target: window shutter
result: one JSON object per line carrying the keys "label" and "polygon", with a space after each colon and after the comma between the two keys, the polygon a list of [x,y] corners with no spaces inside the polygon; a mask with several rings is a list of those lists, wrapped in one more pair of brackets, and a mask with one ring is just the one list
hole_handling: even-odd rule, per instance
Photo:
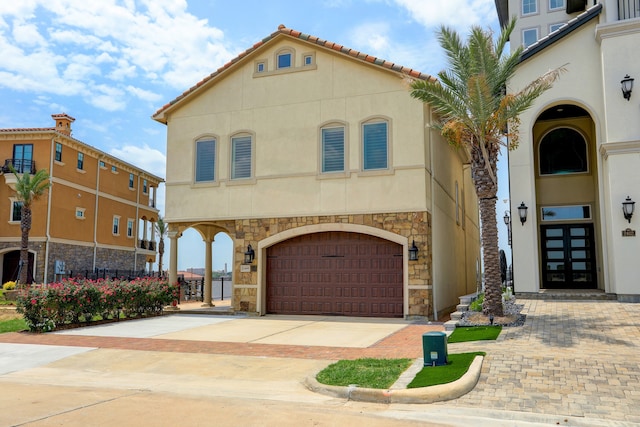
{"label": "window shutter", "polygon": [[216,140],[206,140],[204,141],[197,141],[196,158],[196,182],[210,181],[214,181],[215,177],[215,164]]}
{"label": "window shutter", "polygon": [[344,127],[338,127],[336,128],[330,128],[322,129],[322,172],[340,172],[344,171]]}
{"label": "window shutter", "polygon": [[232,138],[232,174],[231,178],[234,179],[251,178],[252,152],[252,138],[249,136],[244,136],[242,137],[238,137]]}
{"label": "window shutter", "polygon": [[387,152],[387,122],[381,122],[379,123],[365,124],[363,127],[363,146],[363,155],[363,170],[381,169],[385,169],[388,167]]}

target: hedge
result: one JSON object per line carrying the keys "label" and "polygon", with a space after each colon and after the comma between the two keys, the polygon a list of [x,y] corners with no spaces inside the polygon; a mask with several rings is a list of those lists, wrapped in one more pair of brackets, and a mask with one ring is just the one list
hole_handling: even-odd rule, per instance
{"label": "hedge", "polygon": [[122,317],[137,317],[161,314],[164,306],[172,304],[179,296],[179,289],[177,285],[170,285],[166,279],[156,278],[140,278],[130,281],[115,279],[100,279],[95,281],[86,279],[68,279],[45,285],[34,285],[20,292],[17,299],[17,311],[22,313],[30,330],[36,332],[46,332],[61,328],[99,320],[118,319]]}

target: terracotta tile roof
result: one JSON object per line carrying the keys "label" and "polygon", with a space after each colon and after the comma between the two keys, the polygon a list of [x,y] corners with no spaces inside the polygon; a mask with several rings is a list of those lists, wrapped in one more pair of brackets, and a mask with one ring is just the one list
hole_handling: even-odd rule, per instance
{"label": "terracotta tile roof", "polygon": [[213,78],[217,77],[243,58],[270,41],[280,35],[285,35],[318,45],[372,64],[418,79],[436,79],[432,76],[414,69],[402,66],[380,58],[375,57],[359,51],[310,35],[288,28],[281,24],[277,30],[253,45],[252,47],[244,51],[193,86],[171,101],[159,109],[153,116],[154,118],[195,91],[204,84]]}
{"label": "terracotta tile roof", "polygon": [[0,129],[0,132],[4,132],[8,133],[15,132],[44,132],[55,131],[55,127],[48,127],[44,128],[16,128]]}

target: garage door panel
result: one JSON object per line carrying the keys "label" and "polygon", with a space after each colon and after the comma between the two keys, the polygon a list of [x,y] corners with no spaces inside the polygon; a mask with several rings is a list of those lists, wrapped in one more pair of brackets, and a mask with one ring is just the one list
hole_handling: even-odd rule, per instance
{"label": "garage door panel", "polygon": [[277,244],[267,249],[267,311],[271,313],[292,314],[328,314],[362,316],[384,316],[403,317],[402,246],[373,236],[343,232],[325,232],[300,236]]}

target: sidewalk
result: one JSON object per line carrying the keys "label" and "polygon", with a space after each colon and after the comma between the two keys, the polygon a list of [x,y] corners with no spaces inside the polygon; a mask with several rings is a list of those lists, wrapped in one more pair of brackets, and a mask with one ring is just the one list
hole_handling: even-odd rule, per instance
{"label": "sidewalk", "polygon": [[[0,412],[15,415],[16,419],[0,418],[0,425],[11,425],[32,420],[38,415],[88,412],[81,405],[116,394],[122,402],[141,398],[138,390],[148,390],[154,398],[145,404],[156,405],[168,392],[174,399],[215,399],[199,406],[222,412],[243,403],[260,407],[259,401],[269,400],[271,408],[306,408],[308,414],[334,414],[336,400],[310,392],[302,385],[305,379],[334,360],[363,357],[422,357],[421,338],[424,332],[443,328],[439,325],[412,324],[404,320],[366,319],[314,316],[276,316],[254,317],[177,314],[161,317],[47,334],[8,333],[0,335],[0,388],[13,390],[0,401]],[[478,384],[471,392],[455,400],[427,405],[402,405],[339,403],[340,411],[372,411],[392,424],[391,419],[418,420],[449,425],[542,425],[619,426],[640,424],[640,376],[638,351],[640,344],[640,305],[605,301],[564,301],[520,300],[527,318],[524,327],[505,328],[497,341],[448,344],[449,353],[483,351],[487,353]],[[34,409],[29,396],[39,396],[38,402],[47,401],[48,409]],[[17,364],[31,357],[36,357],[36,365]],[[56,403],[63,394],[72,400]],[[252,423],[222,423],[219,425],[248,425]],[[369,419],[367,425],[377,425]]]}

